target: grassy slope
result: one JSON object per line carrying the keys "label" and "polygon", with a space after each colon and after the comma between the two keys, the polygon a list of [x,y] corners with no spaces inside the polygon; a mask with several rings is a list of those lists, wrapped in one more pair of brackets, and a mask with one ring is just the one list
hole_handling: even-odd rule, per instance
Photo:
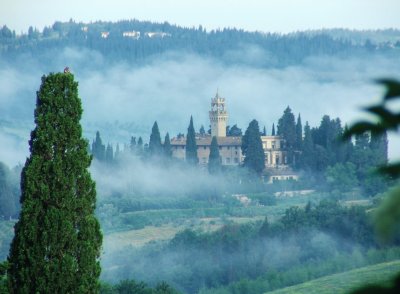
{"label": "grassy slope", "polygon": [[352,290],[367,283],[385,283],[389,284],[391,279],[400,271],[400,260],[382,263],[357,269],[338,274],[331,275],[293,286],[270,292],[267,293],[272,294],[283,294],[294,293],[299,294],[303,293],[312,294],[327,294],[331,293],[334,294],[347,293]]}

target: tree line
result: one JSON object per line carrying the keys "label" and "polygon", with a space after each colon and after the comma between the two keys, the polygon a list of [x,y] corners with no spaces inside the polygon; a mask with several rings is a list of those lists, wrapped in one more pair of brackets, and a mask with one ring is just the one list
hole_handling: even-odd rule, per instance
{"label": "tree line", "polygon": [[[106,56],[108,60],[123,60],[134,63],[146,62],[149,57],[156,56],[171,51],[183,51],[208,56],[216,57],[227,63],[241,63],[259,67],[284,66],[300,62],[310,56],[324,55],[333,56],[356,56],[362,54],[389,54],[400,47],[400,42],[393,44],[375,44],[369,40],[362,43],[354,42],[350,39],[336,38],[329,35],[329,31],[314,33],[296,33],[287,35],[253,32],[249,32],[234,28],[230,29],[214,30],[207,32],[202,26],[189,28],[172,25],[166,22],[162,23],[156,23],[134,20],[121,21],[116,23],[108,22],[79,23],[72,21],[66,22],[56,22],[40,31],[36,28],[30,27],[27,34],[17,35],[5,25],[0,30],[0,55],[11,58],[21,54],[28,54],[47,61],[48,53],[58,49],[68,47],[85,48],[100,52]],[[227,53],[233,50],[243,50],[243,44],[256,46],[266,51],[272,56],[268,59],[260,60],[256,63],[243,57],[239,59],[230,57]],[[122,37],[125,31],[136,31],[141,33],[141,37],[137,39]],[[145,35],[146,32],[161,32],[169,35],[163,37],[150,37]],[[102,38],[102,32],[109,32],[107,38]]]}

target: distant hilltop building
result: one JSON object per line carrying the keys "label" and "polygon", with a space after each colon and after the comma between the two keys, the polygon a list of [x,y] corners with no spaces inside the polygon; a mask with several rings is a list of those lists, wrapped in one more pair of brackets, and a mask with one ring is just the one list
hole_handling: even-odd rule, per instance
{"label": "distant hilltop building", "polygon": [[[244,157],[241,150],[242,136],[227,136],[226,129],[229,115],[225,104],[226,100],[217,93],[214,98],[211,98],[211,108],[209,112],[209,116],[211,129],[211,134],[196,134],[197,154],[199,160],[199,164],[204,165],[208,164],[212,136],[216,136],[219,147],[220,157],[221,155],[222,165],[229,166],[236,166],[243,163]],[[270,176],[269,181],[274,180],[291,179],[297,179],[297,177],[290,169],[287,163],[287,151],[285,151],[285,142],[281,136],[261,136],[262,143],[265,155],[265,166]],[[173,153],[173,157],[185,160],[186,139],[184,135],[178,137],[172,138],[171,143]]]}
{"label": "distant hilltop building", "polygon": [[101,37],[105,39],[108,38],[110,33],[108,32],[101,32]]}
{"label": "distant hilltop building", "polygon": [[137,39],[141,38],[140,37],[140,33],[141,35],[140,31],[126,31],[122,33],[123,37]]}
{"label": "distant hilltop building", "polygon": [[172,34],[161,32],[145,32],[145,36],[151,38],[159,38],[170,37],[171,35]]}

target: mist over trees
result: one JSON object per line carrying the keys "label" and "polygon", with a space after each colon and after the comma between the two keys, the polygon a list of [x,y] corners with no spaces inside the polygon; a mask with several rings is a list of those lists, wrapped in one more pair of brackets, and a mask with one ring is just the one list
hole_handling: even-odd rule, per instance
{"label": "mist over trees", "polygon": [[[31,27],[25,35],[17,35],[6,26],[0,29],[0,42],[5,45],[0,48],[0,56],[12,57],[19,54],[33,54],[48,62],[46,51],[50,52],[69,46],[99,51],[109,59],[120,59],[135,63],[144,63],[149,57],[176,50],[196,53],[205,56],[212,56],[229,63],[238,63],[261,67],[274,66],[284,66],[300,62],[310,56],[325,55],[345,56],[369,53],[377,54],[381,52],[390,54],[400,47],[400,41],[381,43],[372,39],[377,35],[386,33],[388,40],[395,40],[395,36],[400,34],[397,30],[389,30],[382,32],[367,31],[363,32],[328,30],[304,32],[285,35],[255,32],[247,32],[236,28],[207,31],[201,26],[194,28],[186,28],[172,25],[167,22],[161,23],[133,20],[120,21],[115,23],[109,22],[77,23],[72,20],[68,22],[56,22],[51,26],[39,31]],[[270,57],[255,61],[228,54],[233,50],[242,48],[243,44],[249,44],[270,52]],[[133,36],[122,35],[127,32],[132,32]]]}

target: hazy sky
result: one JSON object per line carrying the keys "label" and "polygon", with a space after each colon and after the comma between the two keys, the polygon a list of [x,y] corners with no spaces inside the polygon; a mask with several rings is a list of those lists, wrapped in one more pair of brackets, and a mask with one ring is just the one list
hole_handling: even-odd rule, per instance
{"label": "hazy sky", "polygon": [[37,1],[17,0],[0,0],[0,25],[6,25],[17,32],[27,31],[29,24],[40,29],[44,26],[53,24],[55,20],[67,21],[71,18],[77,21],[116,20],[136,18],[140,20],[165,21],[184,26],[197,26],[201,24],[208,29],[228,27],[235,27],[252,30],[279,32],[288,32],[300,30],[341,27],[357,29],[400,28],[400,0],[281,0],[226,0],[222,1],[210,0],[98,0],[72,0],[66,1],[42,0]]}

